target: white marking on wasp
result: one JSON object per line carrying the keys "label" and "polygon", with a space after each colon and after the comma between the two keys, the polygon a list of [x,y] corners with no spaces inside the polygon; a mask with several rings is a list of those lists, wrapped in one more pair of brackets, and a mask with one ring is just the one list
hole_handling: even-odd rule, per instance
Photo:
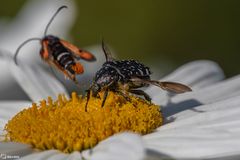
{"label": "white marking on wasp", "polygon": [[64,52],[60,53],[57,57],[57,61],[60,61],[61,58],[66,55],[70,55],[71,54],[67,52]]}
{"label": "white marking on wasp", "polygon": [[64,66],[65,70],[72,62],[72,61],[68,61]]}

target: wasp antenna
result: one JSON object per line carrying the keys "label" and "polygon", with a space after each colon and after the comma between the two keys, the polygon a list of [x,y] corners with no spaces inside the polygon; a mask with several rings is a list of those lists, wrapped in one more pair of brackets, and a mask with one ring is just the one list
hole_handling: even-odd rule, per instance
{"label": "wasp antenna", "polygon": [[27,40],[22,43],[17,49],[14,56],[14,61],[16,65],[18,65],[17,62],[17,56],[21,48],[26,44],[31,41],[37,40],[40,41],[42,40],[39,38],[31,38]]}
{"label": "wasp antenna", "polygon": [[102,39],[102,48],[105,55],[106,61],[112,61],[113,59],[113,58],[110,51],[106,45],[103,38]]}
{"label": "wasp antenna", "polygon": [[48,29],[52,22],[56,16],[62,9],[67,8],[69,8],[65,5],[62,6],[58,8],[58,9],[54,14],[48,23],[46,27],[44,32],[44,36],[46,36]]}

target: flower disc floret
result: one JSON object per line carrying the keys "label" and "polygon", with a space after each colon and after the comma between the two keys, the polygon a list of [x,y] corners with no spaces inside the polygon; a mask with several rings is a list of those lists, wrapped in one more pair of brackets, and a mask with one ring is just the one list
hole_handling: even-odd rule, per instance
{"label": "flower disc floret", "polygon": [[[68,100],[65,96],[59,95],[58,99],[54,102],[50,97],[46,100],[42,100],[39,105],[33,103],[31,107],[23,110],[16,115],[6,124],[5,129],[7,132],[6,138],[8,141],[12,141],[30,144],[34,147],[42,150],[49,149],[57,149],[66,152],[79,151],[93,147],[102,140],[116,133],[126,131],[130,131],[144,135],[153,131],[163,123],[162,115],[160,111],[160,107],[144,100],[130,95],[130,101],[128,101],[120,95],[110,92],[105,103],[104,107],[101,108],[102,98],[98,98],[91,97],[87,109],[87,113],[85,110],[86,98],[79,96],[75,93],[72,93],[72,98]],[[99,94],[102,97],[102,93]]]}

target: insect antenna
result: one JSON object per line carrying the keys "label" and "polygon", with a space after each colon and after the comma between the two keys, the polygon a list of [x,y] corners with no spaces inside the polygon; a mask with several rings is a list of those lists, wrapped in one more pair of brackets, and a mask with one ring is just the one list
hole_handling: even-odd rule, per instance
{"label": "insect antenna", "polygon": [[22,43],[17,49],[14,56],[14,61],[16,65],[18,65],[17,60],[17,56],[21,48],[26,44],[31,41],[35,41],[36,40],[41,41],[41,38],[31,38],[27,40]]}
{"label": "insect antenna", "polygon": [[106,45],[103,39],[102,40],[102,48],[105,55],[106,61],[113,61],[114,60],[112,56],[110,51]]}
{"label": "insect antenna", "polygon": [[58,9],[54,14],[48,23],[46,27],[44,32],[44,36],[46,36],[49,26],[50,26],[54,19],[61,10],[65,8],[69,8],[68,7],[64,5],[58,8]]}

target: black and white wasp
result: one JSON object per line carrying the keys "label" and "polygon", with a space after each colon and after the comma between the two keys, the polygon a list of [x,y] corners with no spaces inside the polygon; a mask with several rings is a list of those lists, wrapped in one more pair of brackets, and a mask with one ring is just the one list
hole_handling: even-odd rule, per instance
{"label": "black and white wasp", "polygon": [[90,97],[90,93],[92,90],[92,97],[99,97],[98,93],[103,90],[104,94],[102,103],[102,107],[103,107],[107,97],[109,91],[115,92],[121,95],[126,99],[129,100],[128,93],[136,94],[137,95],[143,96],[146,100],[151,102],[150,96],[145,92],[139,88],[147,86],[151,84],[159,87],[165,90],[176,93],[182,93],[192,91],[191,88],[183,84],[178,83],[174,82],[165,81],[163,82],[155,80],[151,80],[150,76],[151,72],[149,68],[143,64],[135,60],[116,60],[112,57],[110,52],[106,46],[102,40],[102,48],[105,55],[106,61],[98,71],[97,71],[91,86],[87,91],[87,101],[86,105],[85,110],[87,109],[87,105]]}

